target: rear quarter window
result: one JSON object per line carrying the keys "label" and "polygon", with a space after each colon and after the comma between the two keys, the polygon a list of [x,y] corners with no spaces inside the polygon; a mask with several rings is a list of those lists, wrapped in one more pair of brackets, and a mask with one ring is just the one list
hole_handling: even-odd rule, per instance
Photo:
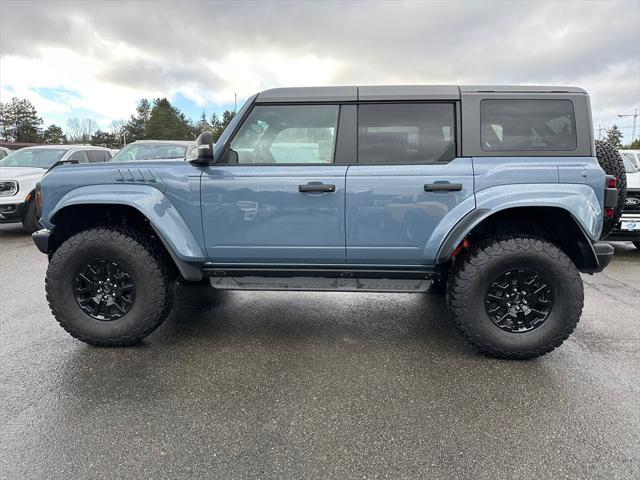
{"label": "rear quarter window", "polygon": [[480,121],[481,147],[483,151],[575,151],[577,147],[576,122],[572,100],[550,99],[488,99],[480,101]]}

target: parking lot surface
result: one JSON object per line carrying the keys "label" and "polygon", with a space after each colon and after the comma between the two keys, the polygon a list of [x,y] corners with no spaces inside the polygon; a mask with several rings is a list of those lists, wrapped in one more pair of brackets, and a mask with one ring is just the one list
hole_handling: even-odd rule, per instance
{"label": "parking lot surface", "polygon": [[206,287],[180,287],[173,314],[143,345],[122,349],[92,348],[72,338],[59,327],[48,310],[43,287],[46,259],[17,225],[0,226],[0,478],[311,478],[640,478],[640,253],[629,244],[616,243],[616,257],[605,274],[584,275],[586,303],[577,331],[562,347],[540,359],[520,362],[489,359],[476,354],[452,328],[442,297],[428,295],[279,292],[216,292]]}

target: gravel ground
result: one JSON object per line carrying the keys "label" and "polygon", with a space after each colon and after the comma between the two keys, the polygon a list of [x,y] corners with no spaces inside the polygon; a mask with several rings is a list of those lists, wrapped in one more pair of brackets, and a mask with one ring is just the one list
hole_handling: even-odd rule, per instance
{"label": "gravel ground", "polygon": [[73,339],[57,326],[46,304],[43,288],[46,259],[16,225],[0,226],[0,478],[278,478],[640,478],[640,253],[627,243],[616,243],[616,258],[604,275],[584,276],[586,304],[578,329],[562,347],[540,359],[523,362],[488,359],[474,353],[451,327],[442,297],[425,295],[280,292],[216,292],[206,287],[180,287],[174,313],[143,345],[124,349],[96,349]]}

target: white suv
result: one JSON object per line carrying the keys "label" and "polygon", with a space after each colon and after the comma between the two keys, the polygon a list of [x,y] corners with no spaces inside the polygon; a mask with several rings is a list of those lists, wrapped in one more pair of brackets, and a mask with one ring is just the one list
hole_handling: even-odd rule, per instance
{"label": "white suv", "polygon": [[107,148],[77,145],[48,145],[46,146],[28,147],[13,152],[0,160],[0,223],[9,223],[22,222],[24,228],[27,232],[32,233],[41,228],[38,221],[34,193],[36,184],[48,170],[60,162],[79,163],[97,163],[110,161],[112,157],[111,151]]}

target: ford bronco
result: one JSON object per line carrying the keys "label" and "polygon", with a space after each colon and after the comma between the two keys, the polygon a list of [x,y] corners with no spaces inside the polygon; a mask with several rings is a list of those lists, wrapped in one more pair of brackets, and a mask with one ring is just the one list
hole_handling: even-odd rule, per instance
{"label": "ford bronco", "polygon": [[599,240],[619,201],[615,177],[606,175],[597,160],[588,94],[582,89],[565,87],[381,86],[278,88],[257,93],[246,102],[215,145],[207,132],[198,137],[198,157],[191,160],[64,166],[47,173],[36,193],[44,228],[33,235],[37,247],[49,257],[45,291],[54,317],[73,337],[101,347],[132,345],[153,332],[171,311],[175,282],[207,282],[217,289],[444,293],[455,326],[474,347],[488,355],[506,358],[533,358],[558,347],[576,328],[583,306],[583,287],[579,272],[595,273],[608,266],[614,248]]}

